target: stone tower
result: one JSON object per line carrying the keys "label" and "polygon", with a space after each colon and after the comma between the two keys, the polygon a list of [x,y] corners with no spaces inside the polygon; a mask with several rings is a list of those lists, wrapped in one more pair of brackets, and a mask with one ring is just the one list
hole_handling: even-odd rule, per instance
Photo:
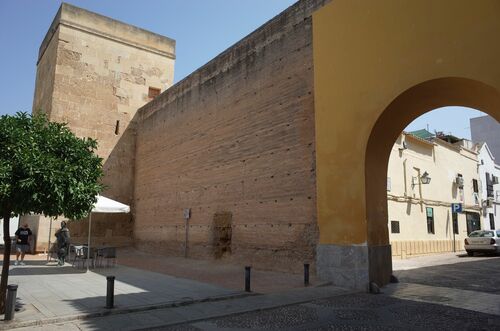
{"label": "stone tower", "polygon": [[[45,112],[51,121],[65,122],[77,136],[96,138],[99,144],[98,153],[103,159],[105,176],[103,182],[106,186],[103,195],[129,205],[133,203],[135,142],[135,115],[137,110],[167,88],[172,85],[175,56],[175,40],[63,3],[55,17],[39,49],[33,112]],[[127,245],[132,241],[133,215],[97,215],[93,216],[92,242],[99,244]],[[44,251],[49,239],[49,223],[38,216],[25,217],[36,233],[36,251]],[[87,234],[87,221],[70,223],[73,241],[85,241]]]}

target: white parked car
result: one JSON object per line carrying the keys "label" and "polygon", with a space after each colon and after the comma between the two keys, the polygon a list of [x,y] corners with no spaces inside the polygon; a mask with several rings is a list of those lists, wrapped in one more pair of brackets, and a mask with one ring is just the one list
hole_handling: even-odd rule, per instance
{"label": "white parked car", "polygon": [[473,256],[474,252],[500,253],[500,229],[495,230],[480,230],[472,232],[469,235],[465,240],[465,250],[469,256]]}

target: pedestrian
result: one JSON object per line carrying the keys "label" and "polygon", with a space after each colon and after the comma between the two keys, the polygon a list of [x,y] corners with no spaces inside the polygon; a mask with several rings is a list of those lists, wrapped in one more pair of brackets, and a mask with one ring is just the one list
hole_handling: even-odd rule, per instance
{"label": "pedestrian", "polygon": [[58,264],[59,266],[63,266],[65,262],[65,259],[68,253],[68,249],[70,244],[70,235],[69,230],[65,221],[61,221],[61,227],[55,234],[57,240],[58,252],[57,250],[58,258]]}
{"label": "pedestrian", "polygon": [[[32,234],[32,231],[29,229],[28,224],[24,223],[15,233],[16,247],[16,260],[14,264],[17,266],[18,264],[25,265],[24,261],[25,253],[29,251],[30,247],[30,243]],[[22,259],[19,261],[19,257]]]}

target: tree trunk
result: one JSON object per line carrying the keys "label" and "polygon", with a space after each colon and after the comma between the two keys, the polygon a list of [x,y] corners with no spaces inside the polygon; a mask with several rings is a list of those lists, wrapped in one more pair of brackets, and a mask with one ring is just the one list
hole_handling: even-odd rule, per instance
{"label": "tree trunk", "polygon": [[4,244],[4,249],[3,262],[1,274],[0,287],[0,313],[3,314],[5,313],[5,307],[6,295],[8,282],[10,259],[11,250],[10,225],[10,220],[11,210],[4,210],[3,220]]}

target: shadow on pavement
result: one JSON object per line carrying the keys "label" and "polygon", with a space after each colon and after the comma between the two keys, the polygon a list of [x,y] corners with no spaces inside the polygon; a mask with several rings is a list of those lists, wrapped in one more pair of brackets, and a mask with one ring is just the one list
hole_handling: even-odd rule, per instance
{"label": "shadow on pavement", "polygon": [[[26,266],[13,266],[10,271],[11,281],[19,284],[18,296],[21,310],[16,318],[25,321],[39,320],[64,316],[106,312],[106,276],[112,275],[116,277],[115,284],[115,308],[120,309],[128,309],[155,305],[163,307],[171,304],[182,305],[205,300],[214,300],[242,295],[244,276],[244,270],[242,266],[178,258],[170,258],[148,254],[129,254],[135,252],[128,250],[118,252],[118,266],[107,268],[92,268],[90,273],[86,273],[86,268],[78,269],[71,266],[57,267],[55,260],[47,264],[46,258],[32,256],[33,260],[26,261]],[[282,291],[287,289],[303,287],[303,274],[289,274],[257,270],[252,270],[252,290],[256,291],[262,289],[272,292]],[[125,259],[131,266],[120,264]],[[311,274],[312,286],[316,285],[315,280]],[[102,329],[112,329],[112,325]],[[94,322],[88,320],[89,326]],[[140,262],[136,267],[135,260]]]}
{"label": "shadow on pavement", "polygon": [[50,265],[33,267],[27,266],[15,266],[9,271],[9,275],[12,276],[44,275],[69,274],[78,274],[85,273],[85,270],[75,268],[71,266],[66,266],[60,267],[56,265]]}
{"label": "shadow on pavement", "polygon": [[288,306],[262,311],[251,312],[199,322],[163,328],[154,328],[150,330],[172,331],[177,330],[285,330],[418,330],[495,330],[500,321],[500,317],[440,305],[404,300],[383,295],[359,294],[349,294],[328,299],[318,300],[305,304]]}
{"label": "shadow on pavement", "polygon": [[118,309],[145,309],[152,306],[186,305],[196,301],[215,300],[226,297],[241,296],[240,292],[194,281],[122,266],[107,268],[96,268],[87,273],[85,269],[77,269],[71,266],[58,267],[54,265],[46,265],[45,261],[31,261],[32,265],[15,267],[10,270],[10,283],[19,284],[17,305],[20,310],[15,319],[23,322],[49,320],[56,318],[110,312],[105,309],[106,301],[107,283],[106,276],[111,275],[116,277],[114,285],[114,306]]}

